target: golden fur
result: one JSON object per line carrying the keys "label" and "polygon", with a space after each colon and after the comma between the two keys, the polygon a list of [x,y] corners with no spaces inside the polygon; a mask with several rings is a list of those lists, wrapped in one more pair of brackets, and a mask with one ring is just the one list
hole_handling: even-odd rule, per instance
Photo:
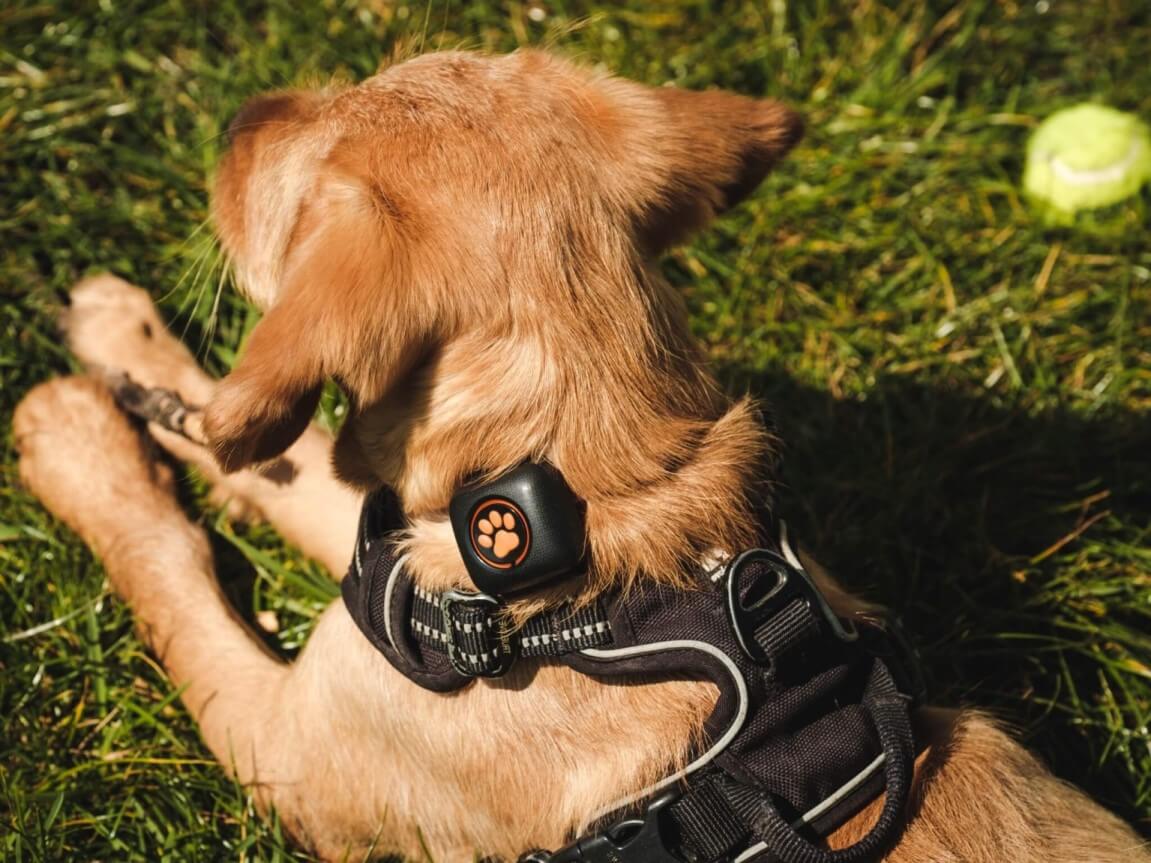
{"label": "golden fur", "polygon": [[[682,304],[653,263],[658,253],[748,194],[801,134],[800,120],[783,106],[726,93],[654,89],[591,72],[547,54],[523,52],[500,58],[453,52],[412,59],[352,88],[274,94],[254,101],[237,117],[212,198],[218,232],[247,292],[265,311],[233,373],[214,385],[162,326],[145,292],[107,276],[77,286],[67,324],[71,348],[90,366],[117,368],[207,405],[203,426],[213,453],[154,427],[158,443],[205,472],[220,494],[269,519],[304,550],[340,574],[350,554],[359,490],[391,483],[405,501],[412,574],[429,590],[468,584],[444,513],[453,490],[469,475],[498,473],[527,457],[551,460],[588,505],[589,576],[532,601],[532,605],[656,578],[687,590],[701,554],[755,542],[753,506],[764,498],[774,444],[750,402],[729,400],[716,385],[687,329]],[[716,695],[709,684],[678,680],[612,687],[554,664],[523,662],[507,677],[441,696],[409,684],[367,643],[338,601],[324,613],[302,657],[289,666],[268,655],[238,622],[217,587],[205,536],[181,513],[166,477],[98,382],[62,378],[29,393],[13,420],[24,481],[103,558],[112,586],[131,606],[218,759],[282,818],[297,838],[327,860],[392,853],[457,861],[558,845],[597,810],[646,786],[685,760]],[[980,714],[923,710],[917,720],[929,746],[918,767],[910,826],[890,861],[1151,861],[1132,830],[1058,780]],[[329,464],[329,440],[309,420],[328,378],[338,380],[353,403]],[[841,614],[863,607],[820,573]],[[867,828],[875,806],[838,831],[838,846]]]}

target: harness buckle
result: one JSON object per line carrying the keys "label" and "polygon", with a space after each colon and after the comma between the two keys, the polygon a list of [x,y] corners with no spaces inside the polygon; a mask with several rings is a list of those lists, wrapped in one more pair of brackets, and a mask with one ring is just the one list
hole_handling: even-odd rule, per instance
{"label": "harness buckle", "polygon": [[530,852],[520,857],[518,863],[620,863],[625,860],[646,863],[683,863],[667,846],[666,828],[661,813],[681,797],[679,792],[667,792],[652,800],[640,816],[620,820],[599,833],[584,837],[552,853],[540,850]]}
{"label": "harness buckle", "polygon": [[449,590],[441,595],[439,603],[443,622],[442,639],[451,665],[460,674],[467,677],[498,677],[504,675],[511,667],[517,655],[516,646],[510,630],[494,612],[499,608],[499,601],[488,594]]}
{"label": "harness buckle", "polygon": [[[796,600],[800,600],[822,631],[843,642],[854,642],[859,636],[852,622],[839,619],[806,570],[793,565],[779,553],[766,549],[758,548],[744,551],[729,563],[726,576],[727,604],[736,637],[745,653],[758,664],[767,665],[772,661],[756,636],[768,622],[782,613]],[[757,564],[775,578],[773,584],[762,585],[763,576],[745,588],[742,577],[747,568]]]}

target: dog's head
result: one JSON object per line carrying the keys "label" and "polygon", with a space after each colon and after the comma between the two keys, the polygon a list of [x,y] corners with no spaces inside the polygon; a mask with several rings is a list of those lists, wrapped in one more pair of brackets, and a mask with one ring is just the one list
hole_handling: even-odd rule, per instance
{"label": "dog's head", "polygon": [[299,435],[312,415],[325,379],[337,379],[354,405],[350,426],[368,405],[379,405],[454,343],[471,339],[477,362],[501,363],[484,345],[502,344],[527,330],[583,334],[582,351],[595,352],[597,333],[617,328],[630,314],[664,315],[665,297],[653,288],[646,297],[618,295],[657,254],[749,194],[802,133],[799,116],[781,105],[724,92],[652,88],[587,70],[546,53],[527,51],[496,57],[467,53],[431,54],[402,63],[353,88],[262,95],[244,107],[230,126],[231,146],[218,171],[212,203],[218,232],[244,290],[265,312],[234,371],[222,381],[206,413],[205,429],[221,463],[230,470],[279,454]]}

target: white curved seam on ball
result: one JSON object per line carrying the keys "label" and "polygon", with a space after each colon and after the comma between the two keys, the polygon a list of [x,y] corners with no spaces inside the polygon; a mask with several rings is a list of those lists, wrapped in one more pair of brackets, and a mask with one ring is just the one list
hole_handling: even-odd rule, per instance
{"label": "white curved seam on ball", "polygon": [[1093,169],[1074,169],[1055,154],[1047,153],[1047,160],[1052,170],[1058,179],[1073,186],[1088,186],[1122,181],[1140,157],[1143,145],[1139,139],[1131,142],[1128,153],[1119,161],[1103,168]]}

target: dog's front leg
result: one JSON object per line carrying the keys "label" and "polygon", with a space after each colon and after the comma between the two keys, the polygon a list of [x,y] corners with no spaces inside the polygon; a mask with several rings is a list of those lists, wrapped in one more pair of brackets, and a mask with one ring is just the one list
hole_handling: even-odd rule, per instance
{"label": "dog's front leg", "polygon": [[[214,756],[244,784],[250,786],[264,808],[275,806],[291,832],[329,858],[364,845],[355,837],[372,834],[377,805],[363,787],[371,782],[350,783],[331,765],[346,754],[352,763],[362,760],[349,742],[334,738],[332,714],[341,706],[327,697],[322,656],[288,665],[269,654],[238,618],[219,588],[206,535],[186,518],[173,494],[171,475],[151,458],[139,433],[116,407],[106,387],[92,378],[55,379],[32,390],[15,411],[13,428],[23,482],[56,515],[76,531],[103,561],[112,588],[133,607],[141,634],[161,660]],[[339,626],[324,620],[319,629],[339,630]],[[337,604],[325,617],[347,613]],[[355,812],[355,829],[345,822]]]}
{"label": "dog's front leg", "polygon": [[252,755],[263,747],[261,718],[282,687],[288,668],[269,654],[232,613],[215,577],[206,534],[186,518],[173,494],[171,476],[150,458],[139,435],[115,405],[106,388],[91,378],[55,379],[32,390],[16,409],[13,425],[23,482],[52,512],[74,529],[103,561],[111,587],[133,607],[142,634],[178,685],[184,686],[183,698],[201,726],[210,749],[226,764],[232,763],[241,778],[254,779]]}
{"label": "dog's front leg", "polygon": [[[342,576],[350,560],[361,497],[334,478],[331,462],[331,436],[313,423],[281,457],[262,469],[248,469],[224,475],[209,450],[190,440],[152,424],[149,432],[172,455],[194,466],[212,485],[216,499],[267,519],[288,541],[327,567],[334,576]],[[83,281],[74,288],[63,322],[70,348],[84,364],[97,373],[124,373],[144,387],[161,387],[175,392],[189,405],[201,406],[209,402],[215,382],[201,369],[188,349],[167,330],[147,292],[116,277],[104,274]]]}

